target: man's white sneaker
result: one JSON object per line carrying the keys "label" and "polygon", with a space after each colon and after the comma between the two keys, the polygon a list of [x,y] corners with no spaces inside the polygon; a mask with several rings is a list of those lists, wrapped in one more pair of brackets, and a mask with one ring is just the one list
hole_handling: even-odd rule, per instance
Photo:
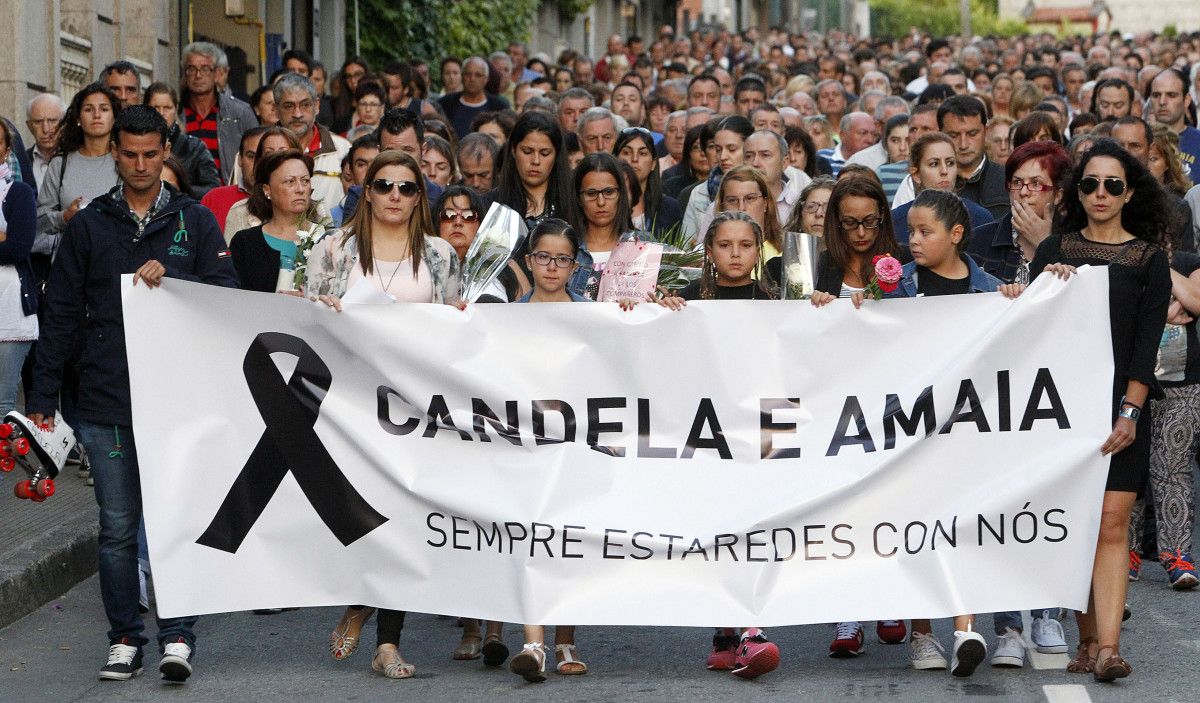
{"label": "man's white sneaker", "polygon": [[1038,652],[1048,654],[1060,654],[1067,653],[1068,649],[1063,629],[1059,621],[1051,616],[1050,611],[1043,611],[1041,616],[1033,618],[1031,625],[1031,638]]}
{"label": "man's white sneaker", "polygon": [[128,680],[142,672],[142,649],[126,644],[126,639],[110,645],[109,654],[106,664],[99,673],[99,680]]}
{"label": "man's white sneaker", "polygon": [[180,638],[177,642],[165,643],[163,656],[160,662],[159,670],[164,681],[168,683],[184,683],[192,673],[192,668],[190,661],[193,649]]}
{"label": "man's white sneaker", "polygon": [[958,677],[967,677],[971,675],[979,664],[986,658],[987,652],[986,642],[980,633],[970,631],[954,631],[955,641],[952,654],[951,673]]}
{"label": "man's white sneaker", "polygon": [[910,663],[913,668],[919,670],[945,670],[949,666],[944,654],[944,649],[932,634],[913,632],[910,639]]}
{"label": "man's white sneaker", "polygon": [[1022,634],[1010,628],[1006,628],[1005,633],[999,636],[996,649],[991,661],[992,667],[1003,667],[1020,668],[1024,666],[1025,650],[1025,645]]}

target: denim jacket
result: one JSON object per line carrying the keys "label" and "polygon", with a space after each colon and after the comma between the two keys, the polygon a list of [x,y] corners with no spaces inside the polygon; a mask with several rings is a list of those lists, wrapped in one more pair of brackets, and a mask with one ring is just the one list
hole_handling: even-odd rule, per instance
{"label": "denim jacket", "polygon": [[[967,263],[969,271],[969,293],[995,292],[1002,283],[999,279],[986,272],[969,256],[963,254],[962,259]],[[915,261],[903,265],[903,273],[898,286],[893,292],[885,294],[884,298],[898,298],[917,297],[919,293],[917,266]]]}
{"label": "denim jacket", "polygon": [[[309,256],[306,295],[331,295],[341,298],[347,291],[350,272],[358,263],[358,254],[353,234],[343,243],[344,230],[336,229],[328,232],[314,245]],[[433,304],[455,304],[460,299],[461,281],[461,269],[458,257],[449,243],[439,237],[425,236],[423,258],[432,278]]]}
{"label": "denim jacket", "polygon": [[[576,258],[579,266],[568,282],[568,290],[573,294],[584,295],[589,281],[594,274],[598,280],[599,274],[594,270],[595,266],[594,260],[587,247],[586,238],[582,238]],[[635,230],[619,236],[618,244],[624,241],[654,242],[653,233]]]}

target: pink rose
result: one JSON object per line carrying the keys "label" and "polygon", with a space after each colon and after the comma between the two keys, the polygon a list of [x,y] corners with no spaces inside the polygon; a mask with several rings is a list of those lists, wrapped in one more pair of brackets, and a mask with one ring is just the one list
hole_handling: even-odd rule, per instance
{"label": "pink rose", "polygon": [[897,259],[891,256],[883,256],[876,261],[875,266],[875,274],[878,281],[882,284],[894,285],[899,282],[902,276],[902,265]]}

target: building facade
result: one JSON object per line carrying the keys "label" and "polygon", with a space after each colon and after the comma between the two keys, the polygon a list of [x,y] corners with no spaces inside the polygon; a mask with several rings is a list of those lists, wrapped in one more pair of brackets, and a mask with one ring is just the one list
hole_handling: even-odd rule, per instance
{"label": "building facade", "polygon": [[1158,32],[1168,25],[1173,25],[1180,31],[1192,31],[1200,25],[1200,3],[1195,0],[1157,0],[1150,2],[1139,0],[1097,0],[1093,2],[1086,0],[999,0],[999,14],[1002,19],[1022,19],[1030,21],[1040,29],[1057,22],[1071,33],[1094,27],[1099,32],[1115,30],[1125,33]]}

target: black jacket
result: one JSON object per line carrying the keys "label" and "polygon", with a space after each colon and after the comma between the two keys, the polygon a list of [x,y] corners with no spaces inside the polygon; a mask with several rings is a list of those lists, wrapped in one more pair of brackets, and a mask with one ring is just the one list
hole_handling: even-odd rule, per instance
{"label": "black jacket", "polygon": [[220,174],[210,152],[201,140],[184,132],[176,125],[169,138],[173,155],[180,161],[187,176],[191,197],[199,200],[211,189],[222,185]]}
{"label": "black jacket", "polygon": [[238,282],[227,247],[212,213],[193,199],[169,188],[170,200],[138,237],[138,228],[123,200],[118,200],[119,186],[82,209],[67,225],[45,292],[45,306],[33,374],[33,388],[26,403],[28,412],[52,415],[57,408],[64,366],[75,342],[81,319],[85,325],[77,415],[80,420],[102,424],[131,425],[131,410],[128,366],[124,332],[120,280],[122,274],[132,273],[152,259],[162,263],[168,277],[234,288]]}
{"label": "black jacket", "polygon": [[[822,291],[835,296],[840,295],[844,279],[844,271],[834,264],[828,251],[822,251],[818,257],[815,274],[816,278],[814,284],[815,290]],[[895,256],[902,264],[910,263],[913,257],[906,246],[898,245],[898,250]]]}
{"label": "black jacket", "polygon": [[240,289],[272,293],[276,292],[280,265],[280,253],[267,244],[263,234],[263,229],[261,225],[235,233],[230,243],[233,263],[238,276]]}
{"label": "black jacket", "polygon": [[1005,167],[989,160],[985,160],[985,165],[982,171],[972,180],[966,181],[957,194],[961,197],[972,201],[987,209],[992,215],[995,220],[1000,220],[1010,212],[1010,200],[1005,177]]}
{"label": "black jacket", "polygon": [[36,196],[30,184],[14,180],[1,206],[7,225],[6,238],[0,244],[0,265],[13,266],[18,273],[21,293],[22,310],[25,316],[36,314],[38,304],[37,279],[30,265],[30,253],[36,233]]}

